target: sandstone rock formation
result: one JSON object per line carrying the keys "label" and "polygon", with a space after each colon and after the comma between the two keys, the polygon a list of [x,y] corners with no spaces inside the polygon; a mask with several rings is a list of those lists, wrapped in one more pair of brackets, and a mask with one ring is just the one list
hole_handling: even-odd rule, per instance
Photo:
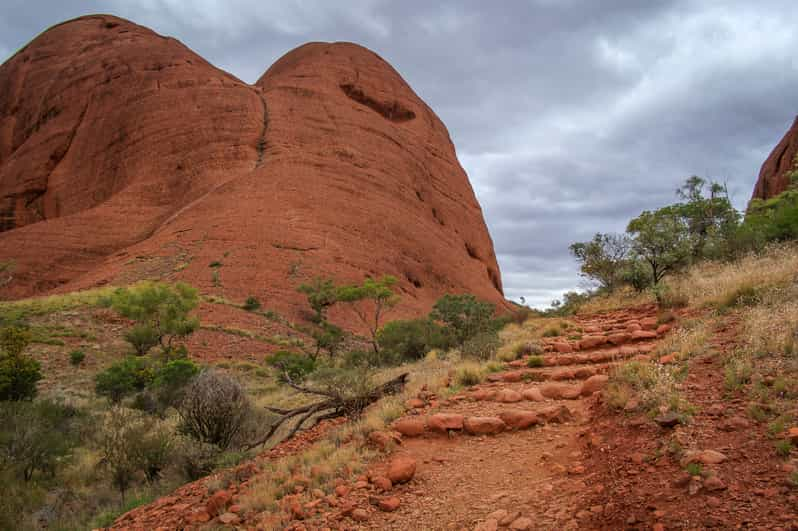
{"label": "sandstone rock formation", "polygon": [[795,169],[795,159],[798,154],[798,116],[782,139],[770,154],[762,166],[751,199],[768,199],[776,196],[785,191],[790,183],[788,173]]}
{"label": "sandstone rock formation", "polygon": [[0,67],[0,260],[15,262],[15,279],[0,296],[13,297],[131,282],[143,278],[189,281],[203,291],[240,301],[252,294],[279,311],[296,316],[303,302],[295,287],[313,276],[323,275],[357,282],[368,275],[395,274],[403,296],[399,314],[426,311],[443,292],[470,292],[495,303],[503,303],[500,273],[481,211],[444,125],[389,64],[367,49],[351,43],[309,43],[284,55],[252,86],[216,68],[176,40],[110,15],[82,17],[48,29]]}

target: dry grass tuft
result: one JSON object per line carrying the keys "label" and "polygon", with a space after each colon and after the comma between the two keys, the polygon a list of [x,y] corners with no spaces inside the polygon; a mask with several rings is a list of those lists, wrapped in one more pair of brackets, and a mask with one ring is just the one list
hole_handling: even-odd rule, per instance
{"label": "dry grass tuft", "polygon": [[655,297],[651,291],[639,292],[627,287],[623,287],[610,293],[596,296],[591,298],[583,304],[578,307],[577,314],[584,315],[597,313],[648,304],[655,302]]}

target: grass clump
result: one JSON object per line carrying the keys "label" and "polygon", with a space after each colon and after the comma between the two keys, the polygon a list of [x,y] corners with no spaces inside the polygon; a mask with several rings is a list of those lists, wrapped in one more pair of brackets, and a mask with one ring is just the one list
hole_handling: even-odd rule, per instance
{"label": "grass clump", "polygon": [[70,352],[69,357],[71,365],[78,367],[84,360],[86,355],[84,351],[78,349]]}
{"label": "grass clump", "polygon": [[777,455],[781,457],[785,458],[789,457],[792,451],[793,447],[792,443],[788,440],[780,440],[775,443],[775,447]]}
{"label": "grass clump", "polygon": [[247,311],[255,311],[261,308],[261,303],[257,298],[253,296],[249,296],[245,301],[244,306],[243,304],[243,309]]}
{"label": "grass clump", "polygon": [[482,382],[484,376],[484,372],[481,366],[475,363],[465,363],[456,369],[454,377],[454,382],[458,385],[465,387],[468,387],[476,385]]}
{"label": "grass clump", "polygon": [[533,368],[538,368],[544,366],[544,361],[543,357],[539,355],[530,356],[527,361],[527,366]]}
{"label": "grass clump", "polygon": [[724,367],[724,387],[729,392],[733,392],[737,391],[747,384],[751,383],[753,371],[753,367],[750,360],[746,357],[740,356],[734,356],[727,361]]}
{"label": "grass clump", "polygon": [[693,415],[694,409],[684,397],[679,388],[679,379],[673,367],[634,361],[622,365],[612,372],[604,395],[608,404],[617,409],[638,410],[646,411],[649,415],[654,416],[661,413],[674,412],[687,417]]}
{"label": "grass clump", "polygon": [[688,463],[685,468],[686,472],[692,476],[701,476],[703,471],[701,463]]}

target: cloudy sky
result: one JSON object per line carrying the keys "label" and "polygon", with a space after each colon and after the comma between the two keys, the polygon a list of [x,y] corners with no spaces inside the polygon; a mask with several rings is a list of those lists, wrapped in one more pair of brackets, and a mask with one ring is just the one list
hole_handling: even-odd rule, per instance
{"label": "cloudy sky", "polygon": [[596,231],[620,231],[637,212],[673,201],[675,188],[691,173],[727,182],[736,206],[745,206],[762,162],[787,129],[798,110],[798,6],[795,0],[509,0],[505,2],[390,0],[136,0],[64,2],[60,0],[3,0],[0,10],[0,62],[52,23],[98,11],[121,16],[175,37],[219,67],[253,83],[270,64],[289,49],[308,41],[354,41],[373,49],[392,64],[447,125],[485,213],[502,270],[506,296],[542,306],[581,283],[567,248],[570,242],[588,239]]}

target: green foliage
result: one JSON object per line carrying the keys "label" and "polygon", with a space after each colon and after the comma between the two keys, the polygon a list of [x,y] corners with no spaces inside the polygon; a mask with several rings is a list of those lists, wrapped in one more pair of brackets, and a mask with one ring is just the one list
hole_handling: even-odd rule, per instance
{"label": "green foliage", "polygon": [[784,458],[789,457],[792,451],[793,446],[790,440],[784,440],[776,441],[775,446],[777,455]]}
{"label": "green foliage", "polygon": [[688,474],[692,476],[701,476],[703,471],[702,467],[700,463],[693,462],[686,465],[685,469]]}
{"label": "green foliage", "polygon": [[78,366],[82,363],[86,356],[84,351],[80,350],[72,350],[69,355],[70,363],[74,366]]}
{"label": "green foliage", "polygon": [[180,418],[180,431],[202,442],[215,445],[224,450],[233,443],[251,412],[251,406],[246,393],[239,383],[230,376],[214,370],[205,370],[190,383],[185,390],[183,399],[177,407]]}
{"label": "green foliage", "polygon": [[501,342],[496,331],[492,330],[486,330],[475,335],[469,338],[461,345],[460,350],[463,357],[481,360],[487,360],[494,356],[501,345]]}
{"label": "green foliage", "polygon": [[596,233],[591,241],[573,243],[569,248],[572,255],[576,258],[580,265],[581,275],[599,284],[602,289],[613,290],[622,280],[621,274],[627,261],[630,250],[630,240],[628,236],[620,234],[602,233]]}
{"label": "green foliage", "polygon": [[149,340],[155,339],[166,350],[171,349],[174,339],[187,337],[199,327],[199,320],[188,315],[199,303],[198,291],[185,283],[178,283],[172,286],[155,282],[145,281],[130,287],[117,289],[105,302],[122,315],[136,322],[136,326],[129,332],[138,334],[136,343],[126,336],[140,354],[146,353],[149,349],[142,351],[147,345]]}
{"label": "green foliage", "polygon": [[685,181],[684,185],[677,190],[677,195],[684,201],[673,206],[685,222],[690,241],[692,258],[709,258],[721,256],[725,251],[725,241],[738,225],[739,215],[732,206],[725,186],[713,181],[708,181],[697,176],[692,176]]}
{"label": "green foliage", "polygon": [[98,395],[103,396],[116,403],[126,396],[142,390],[154,380],[154,372],[143,358],[129,357],[112,365],[107,369],[95,375],[95,391]]}
{"label": "green foliage", "polygon": [[318,328],[311,331],[311,335],[316,343],[316,349],[314,357],[317,357],[322,350],[326,350],[330,358],[334,358],[344,341],[344,332],[341,328],[326,321],[322,321],[318,326]]}
{"label": "green foliage", "polygon": [[442,297],[436,302],[430,315],[431,320],[441,323],[449,329],[458,344],[462,344],[479,334],[494,328],[493,318],[494,308],[490,303],[478,300],[474,295],[468,294],[455,295],[447,294]]}
{"label": "green foliage", "polygon": [[137,324],[124,333],[124,339],[132,345],[137,355],[142,356],[147,354],[154,346],[158,345],[160,337],[158,331],[154,328],[146,324]]}
{"label": "green foliage", "polygon": [[11,470],[17,477],[29,482],[36,472],[52,477],[65,461],[79,441],[79,431],[82,416],[76,409],[53,402],[42,400],[41,401],[9,402],[0,402],[0,469]]}
{"label": "green foliage", "polygon": [[327,278],[315,277],[311,283],[299,285],[298,291],[306,295],[309,304],[315,313],[315,322],[320,323],[326,319],[326,313],[330,307],[334,305],[338,300],[338,291],[332,279]]}
{"label": "green foliage", "polygon": [[536,355],[528,358],[527,363],[528,367],[536,368],[543,367],[544,365],[544,360],[542,356]]}
{"label": "green foliage", "polygon": [[316,362],[312,357],[284,350],[280,350],[267,358],[266,363],[276,369],[278,380],[285,381],[286,372],[291,380],[295,382],[301,382],[316,369]]}
{"label": "green foliage", "polygon": [[0,401],[12,401],[29,400],[33,398],[37,391],[37,382],[42,378],[41,369],[39,362],[23,353],[30,337],[27,331],[16,327],[5,327],[0,330],[0,377]]}
{"label": "green foliage", "polygon": [[247,311],[255,311],[261,308],[261,303],[257,298],[253,296],[249,296],[244,303],[243,308]]}
{"label": "green foliage", "polygon": [[201,367],[192,361],[187,359],[177,359],[169,361],[162,367],[157,372],[150,386],[155,390],[158,400],[163,407],[176,406],[182,400],[184,389],[201,371]]}
{"label": "green foliage", "polygon": [[372,346],[375,352],[379,351],[377,336],[385,312],[396,305],[400,297],[392,290],[397,281],[396,277],[385,275],[377,279],[367,278],[360,284],[347,285],[339,287],[337,291],[338,300],[353,304],[356,314],[369,330],[371,337]]}
{"label": "green foliage", "polygon": [[108,471],[112,485],[124,495],[139,473],[143,473],[149,481],[156,481],[171,459],[174,442],[173,436],[166,426],[152,418],[132,410],[121,408],[114,408],[106,417],[98,436],[98,444],[102,458],[100,464]]}
{"label": "green foliage", "polygon": [[397,359],[403,361],[413,361],[423,358],[431,349],[446,349],[451,346],[451,341],[441,326],[429,319],[417,319],[415,320],[400,320],[389,322],[378,332],[377,339],[381,350],[394,354]]}
{"label": "green foliage", "polygon": [[477,364],[467,364],[460,367],[455,371],[454,380],[457,385],[468,387],[475,385],[481,382],[484,376],[483,372]]}
{"label": "green foliage", "polygon": [[635,255],[650,265],[652,283],[657,284],[665,274],[676,271],[689,263],[692,252],[692,247],[687,223],[681,216],[678,208],[671,206],[652,211],[645,211],[629,222],[627,230],[633,238],[632,248]]}
{"label": "green foliage", "polygon": [[652,280],[651,272],[647,263],[640,259],[629,259],[620,273],[621,281],[630,286],[639,293],[651,286]]}
{"label": "green foliage", "polygon": [[564,293],[562,300],[557,299],[551,302],[551,307],[544,311],[544,315],[551,316],[568,316],[576,314],[579,307],[591,297],[591,293],[581,293],[573,291]]}

